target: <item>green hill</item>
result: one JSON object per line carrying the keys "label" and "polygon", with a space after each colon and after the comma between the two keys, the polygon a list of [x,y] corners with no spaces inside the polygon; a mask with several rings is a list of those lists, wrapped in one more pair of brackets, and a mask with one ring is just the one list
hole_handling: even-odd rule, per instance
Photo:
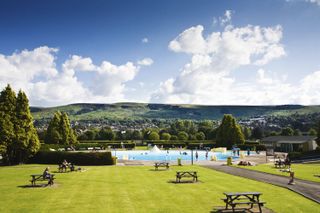
{"label": "green hill", "polygon": [[311,114],[320,112],[320,106],[285,105],[275,106],[216,106],[194,105],[159,104],[129,103],[101,104],[78,103],[69,105],[48,108],[32,107],[30,108],[35,120],[45,120],[50,119],[55,111],[63,111],[68,113],[71,120],[74,121],[84,121],[103,120],[107,119],[112,120],[133,120],[156,119],[182,119],[201,120],[208,119],[212,120],[221,119],[224,114],[232,114],[238,118],[245,118],[261,116],[270,116],[274,115],[279,116],[289,116],[295,114]]}

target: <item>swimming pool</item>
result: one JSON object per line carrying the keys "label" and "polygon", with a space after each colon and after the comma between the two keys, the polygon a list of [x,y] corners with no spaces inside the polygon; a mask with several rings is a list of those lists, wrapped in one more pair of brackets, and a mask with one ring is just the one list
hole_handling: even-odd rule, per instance
{"label": "swimming pool", "polygon": [[[171,150],[165,151],[167,150],[161,150],[156,152],[152,152],[148,150],[123,151],[113,150],[112,155],[117,157],[118,159],[129,160],[134,160],[167,161],[174,161],[180,158],[183,160],[191,160],[191,150]],[[232,152],[228,151],[224,153],[220,152],[208,152],[208,158],[206,158],[206,151],[197,151],[193,151],[193,159],[196,160],[196,152],[198,153],[198,160],[210,160],[211,158],[215,156],[216,160],[226,160],[230,155],[234,159],[240,158],[237,156],[233,156]]]}

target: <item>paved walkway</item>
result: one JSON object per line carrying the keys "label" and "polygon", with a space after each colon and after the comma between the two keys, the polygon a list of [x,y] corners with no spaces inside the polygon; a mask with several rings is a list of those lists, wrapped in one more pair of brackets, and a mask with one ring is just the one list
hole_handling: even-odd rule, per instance
{"label": "paved walkway", "polygon": [[289,177],[280,176],[251,170],[240,168],[230,166],[218,165],[204,165],[204,167],[210,168],[218,171],[230,174],[247,178],[255,180],[272,184],[278,186],[282,187],[287,188],[308,198],[318,203],[320,203],[320,183],[316,183],[316,182],[295,179],[295,185],[288,185],[289,179]]}

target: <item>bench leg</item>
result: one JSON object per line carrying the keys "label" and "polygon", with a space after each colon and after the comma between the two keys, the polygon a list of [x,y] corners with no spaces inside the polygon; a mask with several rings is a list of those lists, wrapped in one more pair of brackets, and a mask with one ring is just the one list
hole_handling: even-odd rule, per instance
{"label": "bench leg", "polygon": [[262,213],[261,204],[260,203],[258,204],[259,208],[259,213]]}

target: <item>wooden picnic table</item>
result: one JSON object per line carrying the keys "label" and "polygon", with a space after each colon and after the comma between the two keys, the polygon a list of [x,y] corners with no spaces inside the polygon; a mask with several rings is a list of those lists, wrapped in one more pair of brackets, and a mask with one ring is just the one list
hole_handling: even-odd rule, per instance
{"label": "wooden picnic table", "polygon": [[254,204],[258,205],[259,209],[259,212],[262,212],[261,207],[265,202],[260,201],[259,199],[262,194],[263,193],[257,192],[226,192],[222,193],[226,196],[226,198],[222,200],[226,203],[226,208],[224,209],[228,209],[228,206],[231,206],[233,212],[235,211],[235,207],[238,205],[242,205],[247,204],[245,205],[250,205],[250,209],[254,207],[253,206]]}
{"label": "wooden picnic table", "polygon": [[197,181],[198,180],[197,171],[177,171],[176,174],[176,182],[180,182],[179,183],[181,182],[181,178],[188,177],[189,177],[193,178],[193,182]]}
{"label": "wooden picnic table", "polygon": [[53,185],[54,183],[54,175],[52,174],[51,173],[49,177],[44,177],[44,175],[42,174],[31,174],[33,175],[29,175],[33,178],[30,181],[33,187],[34,186],[35,186],[37,181],[44,181],[48,180],[48,185]]}
{"label": "wooden picnic table", "polygon": [[159,167],[166,167],[164,168],[169,169],[169,163],[167,162],[155,162],[154,167],[155,165],[155,170],[158,170]]}

